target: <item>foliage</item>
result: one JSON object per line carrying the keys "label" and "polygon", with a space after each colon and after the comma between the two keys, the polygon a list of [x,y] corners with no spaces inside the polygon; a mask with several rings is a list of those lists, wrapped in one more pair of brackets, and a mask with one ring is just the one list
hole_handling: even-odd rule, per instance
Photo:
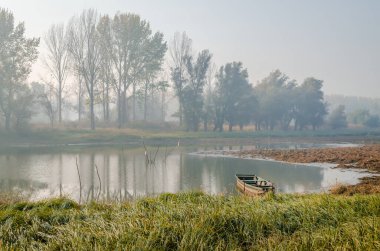
{"label": "foliage", "polygon": [[184,117],[186,125],[186,129],[193,131],[198,131],[199,125],[201,118],[202,111],[203,105],[203,91],[206,81],[206,76],[210,63],[211,57],[212,57],[208,50],[202,50],[198,55],[196,61],[190,56],[186,58],[186,71],[188,79],[185,84],[183,88],[183,107]]}
{"label": "foliage", "polygon": [[306,78],[300,87],[297,88],[298,92],[295,98],[296,102],[295,121],[295,128],[300,130],[304,129],[307,125],[311,125],[314,130],[323,124],[325,115],[327,114],[327,106],[324,102],[322,87],[324,81],[313,78]]}
{"label": "foliage", "polygon": [[364,124],[366,120],[367,120],[370,115],[370,113],[368,109],[358,109],[348,114],[348,119],[351,123],[356,124]]}
{"label": "foliage", "polygon": [[229,130],[231,131],[233,126],[237,124],[245,124],[251,120],[253,112],[255,108],[252,104],[255,105],[255,98],[253,94],[252,88],[248,81],[248,73],[247,69],[243,69],[243,64],[240,62],[233,62],[221,67],[216,77],[217,80],[216,85],[216,116],[217,124],[215,125],[215,129],[223,130],[223,124],[225,119],[229,124]]}
{"label": "foliage", "polygon": [[380,117],[377,115],[370,115],[366,121],[365,120],[364,125],[371,128],[375,128],[380,127]]}
{"label": "foliage", "polygon": [[151,82],[156,76],[161,69],[164,57],[167,50],[167,46],[163,39],[163,34],[159,32],[153,34],[149,22],[142,19],[139,15],[128,13],[116,14],[111,23],[111,42],[110,46],[111,50],[112,67],[116,73],[115,77],[114,88],[117,94],[118,122],[120,127],[125,126],[127,121],[127,113],[126,109],[127,101],[127,92],[130,86],[133,85],[133,98],[135,101],[136,87],[138,83],[143,84]]}
{"label": "foliage", "polygon": [[[36,110],[39,111],[43,112],[48,117],[50,122],[50,126],[53,127],[54,121],[56,117],[56,112],[54,100],[53,96],[54,96],[52,89],[52,88],[47,85],[42,84],[37,82],[34,82],[31,84],[33,93],[35,100]],[[45,89],[50,88],[47,90]]]}
{"label": "foliage", "polygon": [[19,23],[16,27],[14,24],[14,20],[13,13],[0,8],[0,109],[5,119],[5,124],[7,129],[11,129],[11,121],[15,116],[16,126],[17,126],[29,119],[31,115],[28,109],[31,105],[30,91],[29,87],[24,84],[31,71],[32,64],[37,58],[38,53],[37,48],[39,44],[39,39],[35,38],[29,39],[25,37],[25,28],[24,23]]}
{"label": "foliage", "polygon": [[117,249],[138,250],[212,250],[216,249],[229,250],[259,250],[263,249],[294,250],[332,250],[336,249],[375,250],[380,249],[380,199],[378,195],[348,197],[327,195],[279,195],[260,198],[251,198],[236,196],[211,196],[198,192],[179,194],[163,194],[155,198],[144,198],[134,202],[118,204],[114,203],[92,203],[85,205],[79,205],[68,199],[54,199],[38,202],[3,203],[0,207],[0,234],[3,247],[7,249],[27,249],[50,250],[58,249],[73,250],[113,250]]}
{"label": "foliage", "polygon": [[347,120],[344,109],[346,108],[342,105],[340,105],[332,111],[329,117],[327,122],[329,126],[333,129],[347,128]]}
{"label": "foliage", "polygon": [[259,110],[256,119],[256,126],[259,131],[262,127],[262,123],[265,129],[273,130],[277,123],[281,123],[281,127],[284,129],[288,129],[290,121],[294,118],[295,94],[295,85],[294,81],[288,81],[289,78],[284,74],[278,70],[275,71],[270,73],[269,76],[262,80],[255,88],[256,95],[259,103]]}

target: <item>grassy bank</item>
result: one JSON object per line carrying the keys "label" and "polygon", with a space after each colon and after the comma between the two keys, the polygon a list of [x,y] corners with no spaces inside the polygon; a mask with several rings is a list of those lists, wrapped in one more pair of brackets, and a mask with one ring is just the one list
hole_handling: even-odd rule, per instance
{"label": "grassy bank", "polygon": [[33,203],[13,202],[2,202],[0,208],[0,236],[2,248],[20,249],[107,250],[121,249],[128,250],[169,250],[173,249],[194,250],[232,250],[311,250],[331,250],[335,249],[380,250],[380,195],[358,195],[349,197],[328,195],[271,195],[261,198],[210,196],[195,192],[181,194],[164,194],[156,198],[145,198],[134,202],[122,204],[102,203],[93,203],[86,205],[79,205],[67,199],[55,199]]}
{"label": "grassy bank", "polygon": [[68,145],[66,144],[127,144],[134,145],[141,144],[143,138],[149,144],[177,144],[179,138],[183,144],[188,144],[199,143],[203,141],[213,141],[217,142],[225,140],[231,141],[258,140],[266,140],[270,138],[300,140],[305,139],[316,141],[320,140],[333,142],[339,140],[344,140],[353,142],[358,141],[363,141],[376,142],[380,141],[380,130],[355,129],[333,130],[301,131],[244,131],[222,132],[190,132],[171,130],[162,131],[158,130],[122,129],[98,129],[95,131],[83,129],[36,129],[21,132],[11,131],[0,131],[0,147],[19,146]]}

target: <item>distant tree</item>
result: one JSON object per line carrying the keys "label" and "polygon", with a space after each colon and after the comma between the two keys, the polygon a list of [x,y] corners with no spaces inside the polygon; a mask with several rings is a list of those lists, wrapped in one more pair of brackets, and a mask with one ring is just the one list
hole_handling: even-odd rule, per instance
{"label": "distant tree", "polygon": [[108,122],[110,119],[111,88],[116,83],[116,79],[113,73],[112,61],[113,57],[112,50],[112,31],[111,27],[112,25],[112,21],[107,14],[101,17],[98,23],[97,28],[99,34],[100,48],[100,52],[101,62],[100,67],[101,75],[100,73],[99,98],[101,100],[103,111],[103,120]]}
{"label": "distant tree", "polygon": [[345,112],[345,108],[343,105],[339,105],[338,107],[333,110],[329,116],[327,123],[333,129],[347,128],[347,120]]}
{"label": "distant tree", "polygon": [[251,93],[248,92],[242,96],[236,104],[235,103],[236,108],[235,117],[234,119],[239,126],[240,130],[243,130],[243,127],[248,124],[255,118],[258,111],[258,102],[256,96],[254,95],[253,88]]}
{"label": "distant tree", "polygon": [[116,78],[115,89],[117,94],[118,120],[119,127],[125,126],[127,121],[127,92],[131,84],[133,88],[132,93],[133,119],[135,116],[135,100],[137,85],[139,83],[144,83],[152,79],[161,69],[167,46],[163,39],[163,34],[159,32],[153,34],[149,22],[140,18],[138,15],[127,13],[115,15],[112,21],[112,50],[113,66],[116,72]]}
{"label": "distant tree", "polygon": [[[252,88],[248,81],[248,73],[247,69],[243,69],[243,66],[241,62],[235,62],[231,63],[228,63],[220,68],[217,74],[216,79],[216,91],[217,95],[216,99],[216,121],[214,130],[222,131],[223,127],[224,119],[229,123],[229,131],[232,131],[232,127],[237,124],[241,123],[238,118],[245,115],[237,114],[237,109],[239,109],[239,105],[243,105],[245,103],[241,101],[242,97],[252,93]],[[245,114],[246,118],[250,116],[250,114]]]}
{"label": "distant tree", "polygon": [[186,60],[190,57],[191,53],[192,40],[189,38],[185,32],[182,33],[176,32],[172,41],[171,42],[169,50],[172,61],[171,70],[171,78],[174,84],[175,93],[178,98],[179,104],[179,113],[180,127],[183,123],[183,91],[186,80],[185,74],[186,68]]}
{"label": "distant tree", "polygon": [[43,84],[36,82],[34,82],[30,85],[32,85],[32,90],[38,110],[42,111],[49,119],[50,123],[50,126],[53,127],[56,114],[56,111],[54,103],[52,86],[48,84]]}
{"label": "distant tree", "polygon": [[203,105],[203,91],[206,81],[206,76],[210,63],[211,58],[212,56],[208,50],[202,50],[198,55],[196,62],[191,56],[186,58],[186,69],[188,80],[185,85],[183,89],[183,109],[186,126],[186,130],[198,131],[201,118],[202,111]]}
{"label": "distant tree", "polygon": [[369,115],[369,116],[365,122],[364,123],[365,126],[371,128],[375,128],[380,127],[380,117],[377,115]]}
{"label": "distant tree", "polygon": [[353,113],[348,114],[348,119],[351,123],[356,124],[364,124],[367,120],[370,115],[369,110],[367,109],[358,109],[352,112]]}
{"label": "distant tree", "polygon": [[208,124],[214,120],[215,120],[215,97],[216,99],[215,90],[215,74],[217,69],[215,64],[210,64],[208,71],[206,75],[206,83],[204,89],[203,98],[204,102],[202,112],[202,116],[204,131],[208,131]]}
{"label": "distant tree", "polygon": [[14,24],[14,17],[12,13],[7,10],[0,8],[0,109],[5,119],[5,126],[8,131],[11,127],[12,116],[16,116],[16,126],[20,125],[21,121],[29,117],[29,112],[28,112],[22,108],[28,108],[28,102],[21,100],[24,98],[30,101],[29,96],[30,89],[24,83],[31,71],[32,63],[37,59],[38,53],[37,48],[39,44],[39,38],[33,38],[29,39],[25,37],[25,30],[24,23],[19,23],[16,27]]}
{"label": "distant tree", "polygon": [[95,94],[96,86],[99,81],[101,70],[101,59],[99,39],[99,34],[96,28],[99,18],[98,14],[93,8],[82,12],[81,16],[72,18],[68,30],[68,47],[74,66],[75,72],[81,75],[84,81],[89,98],[90,118],[91,129],[95,131],[95,112],[94,108],[95,104],[96,92]]}
{"label": "distant tree", "polygon": [[323,81],[313,78],[306,78],[300,87],[297,88],[297,92],[294,100],[296,100],[295,109],[295,129],[303,130],[306,126],[311,125],[312,129],[314,130],[323,124],[324,118],[327,113],[326,103],[324,101],[324,95],[322,89],[323,85]]}
{"label": "distant tree", "polygon": [[256,116],[256,127],[259,131],[263,124],[266,129],[273,130],[275,126],[279,123],[283,129],[287,129],[294,116],[294,110],[295,102],[294,97],[295,81],[288,81],[288,76],[277,70],[270,73],[268,77],[264,78],[255,88],[255,92],[260,108]]}
{"label": "distant tree", "polygon": [[14,113],[15,121],[15,128],[18,129],[26,128],[31,117],[34,112],[33,109],[33,105],[35,97],[31,90],[31,88],[27,85],[20,85],[16,93],[15,94],[15,99],[14,106],[12,109]]}
{"label": "distant tree", "polygon": [[166,92],[167,92],[169,88],[169,84],[168,81],[162,80],[158,82],[156,86],[157,90],[161,93],[161,100],[160,104],[161,108],[161,121],[163,122],[165,121],[166,111]]}
{"label": "distant tree", "polygon": [[61,123],[62,121],[62,105],[63,93],[65,86],[65,82],[67,78],[69,70],[69,61],[68,42],[64,25],[60,24],[61,25],[52,25],[48,31],[44,39],[44,43],[47,51],[46,55],[44,59],[44,63],[49,72],[57,83],[56,90],[57,94],[58,116],[58,122]]}

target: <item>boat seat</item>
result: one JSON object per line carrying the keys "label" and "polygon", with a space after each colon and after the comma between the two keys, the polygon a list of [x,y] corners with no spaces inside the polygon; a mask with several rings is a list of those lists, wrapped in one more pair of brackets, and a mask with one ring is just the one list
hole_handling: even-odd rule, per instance
{"label": "boat seat", "polygon": [[257,181],[245,181],[245,183],[250,184],[257,184]]}

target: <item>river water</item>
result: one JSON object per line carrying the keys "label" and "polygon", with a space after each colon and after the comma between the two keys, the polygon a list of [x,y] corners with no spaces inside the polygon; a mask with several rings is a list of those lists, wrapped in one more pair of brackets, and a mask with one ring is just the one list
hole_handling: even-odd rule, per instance
{"label": "river water", "polygon": [[[325,145],[298,145],[289,143],[283,144],[243,146],[161,147],[135,148],[106,146],[100,147],[70,147],[62,149],[30,149],[18,150],[14,152],[0,153],[0,192],[19,192],[33,199],[39,199],[60,196],[64,195],[79,201],[86,201],[94,199],[123,200],[146,196],[155,195],[165,192],[175,193],[183,191],[201,190],[209,194],[235,194],[235,173],[255,174],[275,183],[278,192],[287,193],[303,193],[327,191],[329,187],[339,182],[353,184],[358,182],[360,177],[368,176],[368,173],[351,170],[334,169],[326,165],[308,165],[290,164],[271,161],[233,158],[216,153],[223,150],[238,150],[260,148],[294,148],[321,147]],[[336,147],[342,146],[337,143]]]}

